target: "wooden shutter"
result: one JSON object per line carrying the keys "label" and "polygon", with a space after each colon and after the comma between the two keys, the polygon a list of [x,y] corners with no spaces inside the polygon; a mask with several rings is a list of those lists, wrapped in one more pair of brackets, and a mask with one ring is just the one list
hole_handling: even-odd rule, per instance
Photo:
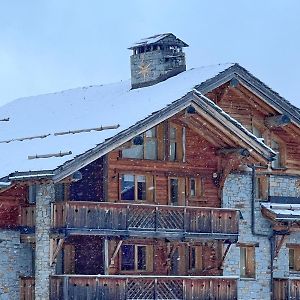
{"label": "wooden shutter", "polygon": [[255,276],[255,246],[247,246],[246,249],[246,273],[247,277],[252,278],[256,277]]}
{"label": "wooden shutter", "polygon": [[153,175],[147,174],[146,177],[146,199],[148,202],[152,202],[154,201],[155,189],[154,179]]}
{"label": "wooden shutter", "polygon": [[203,251],[202,246],[199,245],[195,247],[196,249],[196,270],[199,271],[203,270],[203,263],[202,254],[203,256],[202,249]]}
{"label": "wooden shutter", "polygon": [[75,272],[75,246],[70,244],[65,244],[64,247],[64,274],[74,274]]}
{"label": "wooden shutter", "polygon": [[186,188],[185,181],[186,181],[184,177],[179,177],[178,180],[178,205],[184,206],[185,205],[186,193]]}
{"label": "wooden shutter", "polygon": [[153,250],[153,245],[147,245],[146,248],[146,270],[149,272],[153,272],[153,263],[154,259]]}
{"label": "wooden shutter", "polygon": [[296,271],[300,271],[300,247],[295,247],[294,250],[294,270]]}
{"label": "wooden shutter", "polygon": [[164,123],[162,123],[157,126],[157,138],[158,156],[158,160],[164,160],[165,158],[165,128]]}

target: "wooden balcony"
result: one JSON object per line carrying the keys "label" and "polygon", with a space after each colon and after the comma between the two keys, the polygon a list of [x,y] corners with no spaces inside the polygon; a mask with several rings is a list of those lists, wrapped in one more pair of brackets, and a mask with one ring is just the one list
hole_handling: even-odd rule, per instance
{"label": "wooden balcony", "polygon": [[34,300],[35,298],[35,281],[34,277],[21,277],[20,280],[20,300]]}
{"label": "wooden balcony", "polygon": [[162,205],[138,204],[115,203],[105,202],[70,202],[59,203],[53,204],[52,227],[62,231],[69,235],[101,235],[124,236],[176,238],[187,239],[191,238],[196,239],[209,238],[236,241],[238,237],[239,211],[230,209],[174,206]]}
{"label": "wooden balcony", "polygon": [[280,300],[288,300],[292,299],[293,300],[300,299],[300,278],[295,277],[291,277],[289,278],[279,278],[273,279],[273,288],[274,294],[273,299]]}
{"label": "wooden balcony", "polygon": [[120,275],[99,275],[95,276],[83,275],[59,275],[51,277],[50,290],[50,300],[82,299],[81,300],[89,299],[106,300],[110,299],[121,300],[148,299],[152,300],[165,299],[163,300],[172,299],[191,300],[195,299],[199,300],[201,299],[206,300],[210,299],[221,300],[230,300],[237,299],[237,279],[233,277],[224,277],[220,276],[211,277],[163,276],[140,276],[128,275],[124,276]]}

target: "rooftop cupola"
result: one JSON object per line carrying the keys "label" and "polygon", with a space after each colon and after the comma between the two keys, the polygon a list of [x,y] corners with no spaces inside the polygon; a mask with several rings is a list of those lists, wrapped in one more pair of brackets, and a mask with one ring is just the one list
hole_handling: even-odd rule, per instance
{"label": "rooftop cupola", "polygon": [[131,49],[133,53],[130,60],[131,64],[131,84],[133,89],[136,88],[144,87],[156,84],[180,73],[186,70],[185,54],[182,49],[189,46],[170,32],[164,34],[160,34],[145,38],[135,43],[127,49]]}

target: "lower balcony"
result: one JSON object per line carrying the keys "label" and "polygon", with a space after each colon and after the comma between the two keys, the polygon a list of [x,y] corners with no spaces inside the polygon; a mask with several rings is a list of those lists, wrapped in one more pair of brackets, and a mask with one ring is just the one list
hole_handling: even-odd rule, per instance
{"label": "lower balcony", "polygon": [[285,300],[294,299],[292,300],[300,299],[300,278],[298,277],[290,277],[288,278],[274,278],[273,281],[273,292],[274,294],[273,299],[280,300]]}
{"label": "lower balcony", "polygon": [[239,211],[231,209],[164,205],[140,204],[114,203],[106,202],[77,202],[70,201],[62,203],[53,204],[52,227],[58,231],[64,232],[68,235],[86,235],[125,236],[139,237],[187,239],[208,238],[227,240],[233,242],[237,241],[238,235]]}
{"label": "lower balcony", "polygon": [[221,300],[230,300],[237,299],[237,279],[233,277],[212,277],[162,276],[106,275],[93,276],[85,275],[59,275],[51,277],[50,290],[50,300],[82,299],[81,300],[89,299],[106,300],[110,299],[119,300],[133,300],[150,299],[156,300],[160,299],[185,300],[201,299],[206,300],[210,299]]}

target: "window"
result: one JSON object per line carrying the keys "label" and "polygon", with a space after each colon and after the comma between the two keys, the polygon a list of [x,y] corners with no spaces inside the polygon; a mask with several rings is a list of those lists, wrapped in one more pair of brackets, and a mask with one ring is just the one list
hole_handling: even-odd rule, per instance
{"label": "window", "polygon": [[174,124],[170,124],[169,129],[169,160],[172,161],[183,161],[184,159],[184,136],[183,132],[184,132],[183,128],[179,126]]}
{"label": "window", "polygon": [[272,168],[281,168],[282,166],[282,162],[281,151],[279,143],[273,140],[271,142],[271,146],[272,150],[276,153],[275,160],[273,160],[271,164]]}
{"label": "window", "polygon": [[203,184],[203,179],[199,177],[195,178],[188,178],[189,188],[189,198],[192,200],[202,200],[199,198],[203,197],[204,193]]}
{"label": "window", "polygon": [[265,175],[257,175],[256,178],[256,186],[255,193],[256,199],[263,201],[267,201],[268,200],[269,192],[269,177]]}
{"label": "window", "polygon": [[202,252],[202,246],[189,246],[188,253],[189,254],[188,261],[188,268],[189,270],[194,272],[196,271],[200,271],[203,269]]}
{"label": "window", "polygon": [[124,271],[151,271],[151,262],[153,262],[153,246],[151,245],[147,245],[127,244],[121,246],[121,270]]}
{"label": "window", "polygon": [[243,278],[255,278],[255,245],[240,245],[240,277]]}
{"label": "window", "polygon": [[193,178],[191,178],[190,181],[190,195],[191,197],[195,197],[196,195],[196,180]]}
{"label": "window", "polygon": [[185,178],[183,177],[179,177],[177,178],[169,178],[169,203],[172,205],[185,205]]}
{"label": "window", "polygon": [[154,195],[154,187],[153,176],[151,175],[142,175],[126,174],[122,174],[121,177],[121,184],[120,199],[122,200],[141,201],[150,200],[148,201],[153,201]]}
{"label": "window", "polygon": [[127,158],[143,159],[156,160],[158,159],[158,155],[157,134],[157,128],[155,127],[151,129],[146,131],[145,133],[141,135],[141,139],[142,141],[141,145],[130,145],[130,147],[122,150],[122,157]]}
{"label": "window", "polygon": [[290,271],[299,272],[300,270],[300,245],[292,245],[290,246],[289,247],[289,269]]}

